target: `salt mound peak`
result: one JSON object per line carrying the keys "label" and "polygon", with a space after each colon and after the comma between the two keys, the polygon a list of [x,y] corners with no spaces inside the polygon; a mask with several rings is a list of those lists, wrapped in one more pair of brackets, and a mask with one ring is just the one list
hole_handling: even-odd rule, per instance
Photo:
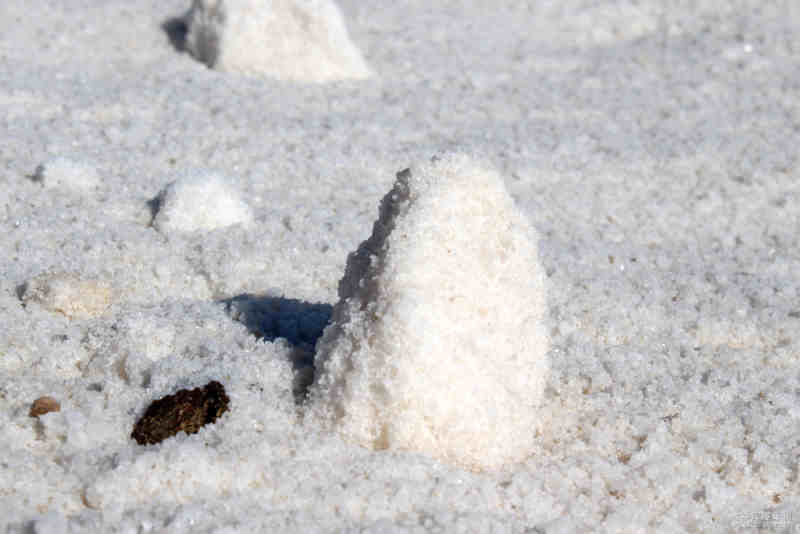
{"label": "salt mound peak", "polygon": [[186,42],[188,50],[198,59],[210,67],[221,70],[263,74],[286,80],[322,82],[344,79],[361,79],[369,77],[371,72],[360,52],[350,39],[341,12],[332,0],[195,0],[186,17],[188,30]]}
{"label": "salt mound peak", "polygon": [[34,181],[41,182],[45,188],[59,188],[75,190],[87,190],[97,187],[102,183],[96,168],[87,162],[66,157],[59,156],[40,164],[36,169],[32,177]]}
{"label": "salt mound peak", "polygon": [[339,431],[345,438],[370,448],[418,451],[472,470],[494,469],[523,459],[532,451],[539,420],[537,409],[542,399],[549,367],[548,338],[543,323],[546,307],[546,280],[538,260],[537,233],[508,194],[500,176],[486,165],[459,154],[442,157],[420,167],[398,173],[393,189],[383,198],[372,235],[349,255],[332,321],[317,345],[317,379],[310,392],[309,418]]}
{"label": "salt mound peak", "polygon": [[177,232],[208,231],[237,224],[249,225],[254,220],[251,209],[231,186],[228,180],[217,174],[206,170],[185,173],[165,187],[154,200],[157,211],[153,220],[153,227],[164,233]]}

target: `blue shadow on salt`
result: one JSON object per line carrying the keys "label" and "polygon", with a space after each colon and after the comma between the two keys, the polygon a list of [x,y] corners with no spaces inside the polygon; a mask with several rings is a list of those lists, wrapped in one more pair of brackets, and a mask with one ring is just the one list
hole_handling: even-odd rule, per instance
{"label": "blue shadow on salt", "polygon": [[243,324],[251,334],[266,341],[274,341],[278,339],[285,339],[291,347],[289,356],[295,375],[293,389],[298,402],[303,400],[314,377],[314,359],[316,342],[320,338],[332,315],[332,304],[312,303],[294,299],[246,294],[220,300],[231,318]]}
{"label": "blue shadow on salt", "polygon": [[226,311],[233,319],[242,323],[253,334],[268,341],[273,341],[278,338],[284,338],[292,345],[313,348],[329,321],[332,313],[332,304],[313,303],[287,298],[243,294],[227,299],[220,300],[225,304]]}

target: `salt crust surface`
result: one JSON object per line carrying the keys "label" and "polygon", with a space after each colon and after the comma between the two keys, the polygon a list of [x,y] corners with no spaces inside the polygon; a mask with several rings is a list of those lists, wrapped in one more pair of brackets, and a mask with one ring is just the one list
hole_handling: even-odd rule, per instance
{"label": "salt crust surface", "polygon": [[537,409],[542,399],[548,372],[548,339],[543,322],[546,306],[545,276],[537,255],[538,235],[515,205],[497,172],[463,154],[449,154],[399,174],[393,187],[382,200],[372,234],[349,257],[331,322],[317,346],[318,379],[312,390],[311,411],[348,439],[373,449],[416,450],[472,470],[493,469],[522,460],[532,451],[539,424]]}
{"label": "salt crust surface", "polygon": [[344,20],[334,0],[194,0],[186,19],[188,30],[186,41],[187,49],[198,59],[210,67],[222,70],[264,74],[280,79],[319,82],[347,79],[361,79],[369,77],[371,73],[359,50],[350,40]]}
{"label": "salt crust surface", "polygon": [[[563,2],[339,2],[351,37],[379,76],[359,83],[305,84],[211,70],[174,48],[162,26],[188,9],[187,0],[76,2],[5,0],[0,8],[0,124],[0,249],[0,522],[8,532],[548,532],[787,532],[798,522],[798,389],[800,382],[798,211],[798,3],[707,0],[683,3],[567,0]],[[454,147],[490,162],[540,236],[539,255],[547,277],[551,372],[539,414],[544,429],[526,461],[496,472],[473,473],[410,451],[370,451],[298,418],[294,394],[298,346],[277,336],[285,330],[258,324],[262,315],[278,326],[335,302],[347,255],[369,232],[378,203],[399,170]],[[254,226],[164,234],[152,227],[151,199],[185,169],[222,170],[252,211]],[[231,397],[232,411],[194,436],[179,436],[152,447],[139,447],[128,437],[137,418],[154,398],[209,382],[220,379]],[[108,310],[97,318],[71,318],[20,298],[22,285],[45,272],[110,283],[114,298]],[[36,168],[61,157],[97,170],[100,181],[91,188],[36,181]],[[225,304],[245,294],[253,307],[283,299],[293,302],[233,320]],[[60,402],[62,411],[29,418],[30,402],[47,394]]]}

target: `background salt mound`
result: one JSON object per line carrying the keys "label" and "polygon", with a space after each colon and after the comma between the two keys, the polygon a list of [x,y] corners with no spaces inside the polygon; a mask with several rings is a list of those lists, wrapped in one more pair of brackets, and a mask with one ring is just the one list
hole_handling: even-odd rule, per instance
{"label": "background salt mound", "polygon": [[187,48],[197,58],[210,67],[225,71],[255,72],[288,80],[323,82],[341,79],[360,79],[369,77],[370,71],[360,52],[350,40],[342,15],[332,0],[195,0],[187,16]]}
{"label": "background salt mound", "polygon": [[522,459],[530,452],[538,424],[537,408],[542,398],[549,366],[547,357],[548,339],[542,322],[546,307],[545,278],[537,257],[537,233],[518,210],[497,173],[461,155],[443,157],[419,168],[399,173],[393,189],[383,198],[371,237],[349,256],[332,322],[317,345],[317,368],[320,374],[311,391],[310,417],[337,429],[346,438],[375,449],[393,448],[419,451],[473,470],[491,469]]}
{"label": "background salt mound", "polygon": [[40,182],[47,188],[62,188],[76,190],[90,189],[99,186],[101,182],[99,174],[93,166],[85,162],[63,157],[56,157],[38,166],[33,176],[34,180]]}
{"label": "background salt mound", "polygon": [[188,172],[167,185],[159,194],[155,200],[156,213],[153,220],[153,227],[164,233],[177,232],[208,231],[236,224],[249,225],[253,220],[252,211],[224,177],[208,171]]}

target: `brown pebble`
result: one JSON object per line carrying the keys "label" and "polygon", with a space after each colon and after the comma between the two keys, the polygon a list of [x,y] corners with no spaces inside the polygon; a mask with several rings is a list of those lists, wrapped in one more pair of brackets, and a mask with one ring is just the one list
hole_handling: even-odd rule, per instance
{"label": "brown pebble", "polygon": [[229,399],[222,384],[213,380],[203,387],[190,390],[180,390],[174,394],[166,396],[151,403],[139,421],[135,424],[131,437],[141,445],[158,443],[182,431],[188,434],[196,433],[202,426],[215,422],[218,417],[228,410]]}
{"label": "brown pebble", "polygon": [[37,418],[42,415],[51,412],[56,412],[60,411],[60,403],[52,397],[48,396],[41,396],[32,402],[28,416]]}

